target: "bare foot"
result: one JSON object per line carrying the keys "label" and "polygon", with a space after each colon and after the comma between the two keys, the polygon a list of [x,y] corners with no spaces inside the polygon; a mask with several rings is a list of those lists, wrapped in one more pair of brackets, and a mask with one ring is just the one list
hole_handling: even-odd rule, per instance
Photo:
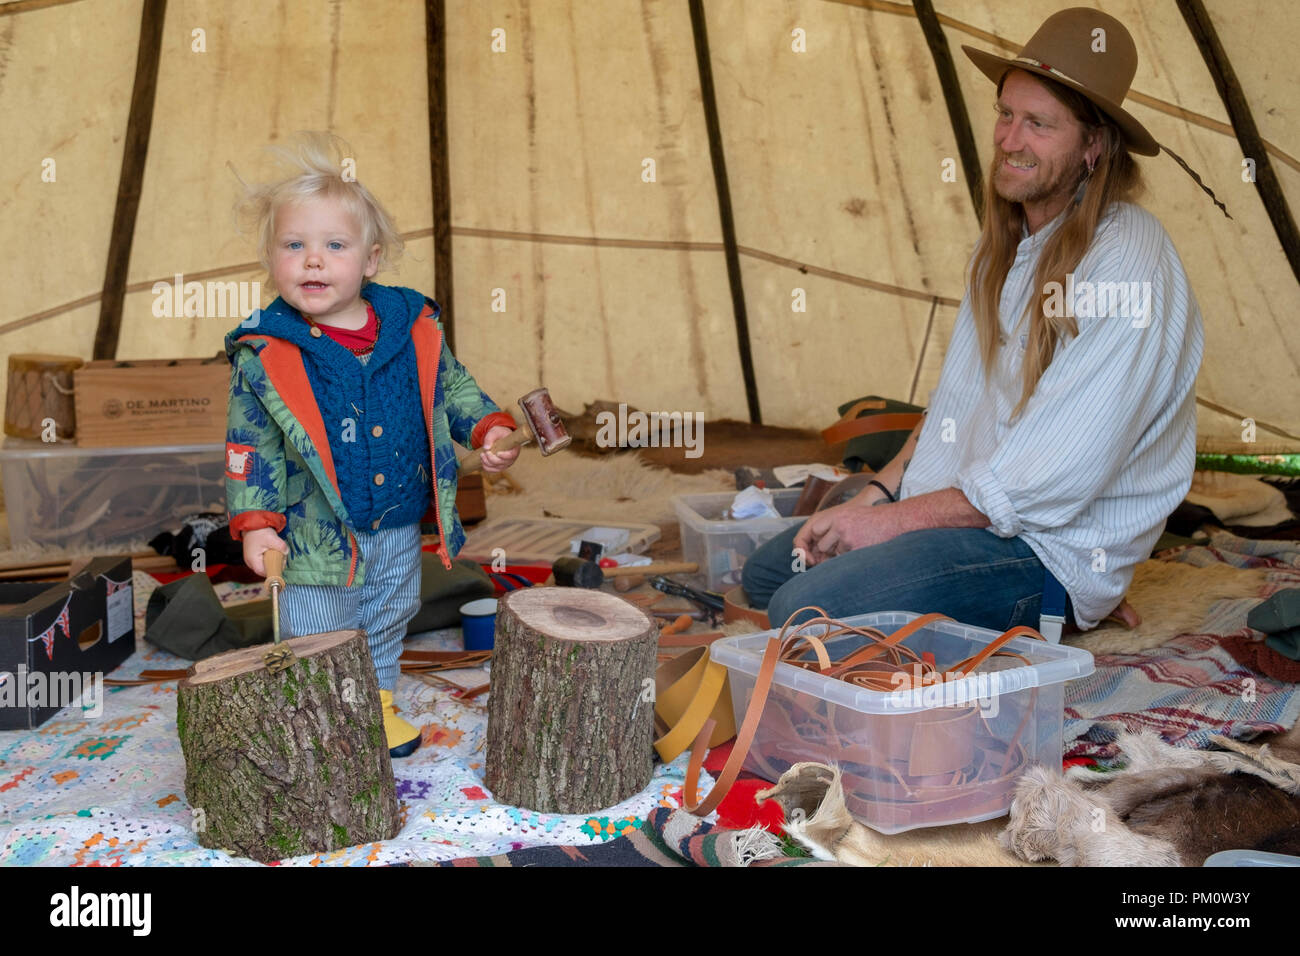
{"label": "bare foot", "polygon": [[1141,617],[1133,606],[1125,599],[1107,616],[1107,620],[1112,620],[1132,630],[1141,624]]}

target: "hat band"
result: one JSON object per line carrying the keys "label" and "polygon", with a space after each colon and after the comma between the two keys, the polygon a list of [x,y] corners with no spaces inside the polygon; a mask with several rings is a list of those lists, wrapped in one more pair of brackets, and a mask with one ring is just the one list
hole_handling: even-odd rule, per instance
{"label": "hat band", "polygon": [[1086,84],[1080,82],[1074,78],[1067,75],[1061,71],[1039,60],[1021,55],[1015,58],[1015,62],[1024,63],[1045,71],[1069,83],[1082,87],[1087,88]]}

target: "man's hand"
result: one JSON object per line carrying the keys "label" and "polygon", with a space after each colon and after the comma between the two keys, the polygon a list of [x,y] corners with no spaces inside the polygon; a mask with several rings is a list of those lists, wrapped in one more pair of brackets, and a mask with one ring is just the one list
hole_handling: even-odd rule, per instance
{"label": "man's hand", "polygon": [[519,446],[503,451],[492,453],[487,450],[497,441],[511,434],[514,429],[499,425],[489,429],[484,437],[482,447],[482,470],[486,472],[495,473],[503,471],[511,465],[519,455],[520,450]]}
{"label": "man's hand", "polygon": [[807,566],[811,566],[840,554],[890,540],[903,531],[892,511],[898,506],[888,504],[874,506],[853,500],[814,514],[801,528],[794,541],[794,547],[803,550]]}
{"label": "man's hand", "polygon": [[263,554],[268,550],[277,550],[288,556],[288,548],[286,543],[272,528],[263,528],[243,533],[242,538],[244,564],[259,576],[265,577],[266,573]]}

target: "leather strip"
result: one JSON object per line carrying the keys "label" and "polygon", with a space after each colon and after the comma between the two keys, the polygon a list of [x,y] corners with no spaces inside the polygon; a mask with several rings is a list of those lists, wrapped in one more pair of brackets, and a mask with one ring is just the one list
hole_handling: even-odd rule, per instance
{"label": "leather strip", "polygon": [[656,672],[655,712],[661,727],[669,728],[655,741],[654,746],[664,762],[671,762],[691,745],[707,722],[712,727],[706,746],[717,746],[736,734],[732,717],[727,668],[712,661],[707,647],[701,646],[677,656],[661,665]]}
{"label": "leather strip", "polygon": [[775,637],[769,639],[747,710],[734,747],[709,794],[701,801],[698,796],[699,777],[708,741],[714,729],[714,720],[707,720],[696,738],[688,767],[684,790],[685,808],[692,814],[704,816],[713,811],[729,791],[738,776],[757,729],[779,657],[781,642]]}
{"label": "leather strip", "polygon": [[720,631],[715,632],[660,634],[658,646],[662,648],[671,647],[688,647],[707,646],[727,635]]}
{"label": "leather strip", "polygon": [[860,436],[888,431],[912,431],[923,416],[919,413],[889,413],[856,417],[856,410],[852,408],[839,421],[822,431],[822,435],[827,445],[834,445]]}
{"label": "leather strip", "polygon": [[136,679],[104,678],[103,683],[108,686],[140,686],[155,683],[159,683],[183,679],[190,673],[188,669],[175,669],[173,670],[143,670]]}
{"label": "leather strip", "polygon": [[742,587],[738,586],[724,593],[724,606],[723,619],[725,623],[742,620],[758,625],[761,629],[766,630],[772,627],[766,611],[760,611],[750,606],[749,599]]}
{"label": "leather strip", "polygon": [[400,670],[404,673],[428,673],[445,670],[479,667],[489,662],[492,657],[492,651],[428,651],[406,650],[399,659]]}

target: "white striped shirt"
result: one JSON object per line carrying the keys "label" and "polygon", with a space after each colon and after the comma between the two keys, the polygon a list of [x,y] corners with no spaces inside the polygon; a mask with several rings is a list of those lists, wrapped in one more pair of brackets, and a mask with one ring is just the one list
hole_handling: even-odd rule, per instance
{"label": "white striped shirt", "polygon": [[[1175,248],[1159,221],[1140,207],[1126,203],[1113,205],[1100,222],[1093,242],[1074,273],[1074,299],[1079,335],[1061,343],[1018,420],[1009,420],[1022,390],[1021,370],[1033,273],[1043,245],[1061,217],[1021,241],[1000,299],[1000,322],[1005,339],[991,383],[985,377],[968,293],[962,301],[937,388],[931,394],[927,414],[900,493],[905,498],[956,486],[992,522],[988,530],[1002,537],[1020,536],[1069,592],[1079,628],[1092,628],[1118,605],[1129,587],[1136,564],[1147,558],[1166,521],[1189,489],[1195,462],[1195,382],[1203,350],[1202,319]],[[1117,292],[1117,285],[1096,286],[1123,282],[1131,298],[1095,296],[1090,309],[1086,292]],[[1148,310],[1141,310],[1142,296],[1149,292]]]}

